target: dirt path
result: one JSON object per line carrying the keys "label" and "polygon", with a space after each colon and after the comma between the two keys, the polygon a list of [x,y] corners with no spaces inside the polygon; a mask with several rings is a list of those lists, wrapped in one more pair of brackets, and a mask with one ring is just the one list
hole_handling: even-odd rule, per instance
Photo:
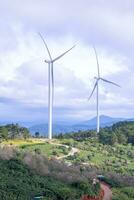
{"label": "dirt path", "polygon": [[[103,189],[105,194],[103,200],[112,200],[112,192],[109,186],[106,184],[102,182],[100,184],[102,189]],[[63,159],[67,157],[72,156],[76,153],[78,153],[80,150],[76,148],[72,147],[70,152],[66,155],[64,155],[56,158],[59,159],[57,160]],[[67,145],[61,144],[51,141],[49,141],[49,143],[55,145],[59,146],[63,146],[67,148],[69,148],[69,146]],[[84,165],[90,165],[87,163],[81,163]]]}
{"label": "dirt path", "polygon": [[112,200],[112,192],[110,188],[107,184],[103,183],[101,183],[101,187],[104,191],[104,195],[105,193],[103,200]]}
{"label": "dirt path", "polygon": [[58,157],[58,159],[62,159],[67,157],[72,156],[79,151],[77,148],[73,148],[73,146],[71,150],[67,155],[65,155]]}
{"label": "dirt path", "polygon": [[[70,152],[66,155],[64,155],[56,158],[58,159],[58,160],[66,158],[70,156],[73,156],[74,154],[79,152],[79,149],[72,147],[71,148]],[[61,144],[51,141],[48,142],[53,145],[66,147],[68,150],[69,146],[67,145]]]}

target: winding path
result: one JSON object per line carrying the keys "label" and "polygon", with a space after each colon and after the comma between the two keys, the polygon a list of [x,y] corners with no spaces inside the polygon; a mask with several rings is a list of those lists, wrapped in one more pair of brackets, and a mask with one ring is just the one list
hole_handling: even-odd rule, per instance
{"label": "winding path", "polygon": [[[56,158],[58,159],[58,160],[66,158],[70,156],[73,156],[74,154],[79,152],[79,149],[72,147],[71,148],[70,152],[66,155],[64,155]],[[70,147],[67,145],[61,144],[49,141],[50,144],[58,146],[65,147],[68,149]]]}
{"label": "winding path", "polygon": [[[112,200],[112,192],[109,186],[103,182],[100,182],[101,187],[104,191],[104,196],[103,200]],[[62,155],[64,156],[57,157],[58,160],[63,159],[67,157],[72,156],[76,153],[80,152],[81,151],[77,148],[72,147],[70,151],[67,155]],[[51,141],[49,141],[49,143],[55,145],[59,146],[63,146],[67,148],[69,148],[69,146],[67,145],[61,144]],[[84,165],[90,165],[87,163],[81,163]]]}
{"label": "winding path", "polygon": [[101,187],[104,191],[104,195],[105,193],[103,200],[112,200],[112,192],[109,186],[106,184],[102,182],[101,183]]}

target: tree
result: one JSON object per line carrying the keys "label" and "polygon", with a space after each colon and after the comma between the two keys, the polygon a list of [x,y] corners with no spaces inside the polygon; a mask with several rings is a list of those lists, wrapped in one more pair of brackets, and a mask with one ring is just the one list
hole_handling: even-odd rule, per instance
{"label": "tree", "polygon": [[111,136],[112,133],[108,130],[106,129],[102,129],[104,130],[100,130],[99,137],[99,141],[104,144],[110,144]]}
{"label": "tree", "polygon": [[39,132],[35,132],[35,137],[38,138],[40,134]]}
{"label": "tree", "polygon": [[3,127],[0,127],[0,138],[4,139],[5,140],[9,139],[8,138],[8,132],[7,128]]}
{"label": "tree", "polygon": [[121,144],[126,144],[127,140],[128,140],[126,136],[123,134],[120,133],[116,136],[118,136],[118,142]]}
{"label": "tree", "polygon": [[23,128],[23,133],[22,131],[23,135],[23,138],[26,139],[29,137],[29,130],[27,128]]}
{"label": "tree", "polygon": [[114,132],[111,136],[110,140],[110,144],[113,145],[118,142],[118,139],[115,133]]}
{"label": "tree", "polygon": [[19,136],[19,128],[18,124],[9,124],[5,126],[8,130],[10,138],[13,139]]}

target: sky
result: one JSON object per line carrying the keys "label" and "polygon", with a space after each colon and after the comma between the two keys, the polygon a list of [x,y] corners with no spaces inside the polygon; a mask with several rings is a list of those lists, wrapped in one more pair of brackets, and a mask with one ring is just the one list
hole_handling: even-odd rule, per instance
{"label": "sky", "polygon": [[88,120],[96,115],[96,94],[93,95],[90,101],[87,100],[91,92],[95,82],[94,78],[97,74],[97,68],[93,44],[96,48],[99,61],[101,77],[102,77],[120,84],[121,88],[116,87],[113,85],[101,82],[99,86],[100,108],[100,113],[107,116],[131,118],[134,117],[133,109],[134,107],[134,81],[133,77],[134,71],[134,61],[133,57],[134,47],[134,0],[70,0],[66,1],[60,0],[4,0],[0,0],[0,121],[10,121],[47,122],[48,94],[48,66],[44,61],[49,58],[47,52],[38,34],[40,32],[45,39],[47,43],[53,58],[54,58],[76,44],[76,47],[61,59],[54,63],[54,80],[55,84],[54,97],[54,110],[53,114],[54,121],[63,121],[68,122]]}

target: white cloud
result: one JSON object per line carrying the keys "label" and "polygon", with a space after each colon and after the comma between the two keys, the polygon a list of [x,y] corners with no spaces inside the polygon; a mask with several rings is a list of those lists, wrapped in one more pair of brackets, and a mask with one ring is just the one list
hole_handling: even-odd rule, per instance
{"label": "white cloud", "polygon": [[[34,108],[47,106],[47,65],[43,62],[48,56],[42,42],[37,33],[39,30],[44,35],[52,53],[53,57],[55,57],[69,48],[78,40],[78,46],[54,64],[55,80],[55,108],[71,108],[73,112],[68,115],[86,118],[89,112],[92,116],[93,112],[91,108],[95,103],[94,96],[91,100],[91,102],[87,102],[87,98],[90,93],[94,83],[93,79],[97,72],[95,57],[91,43],[95,43],[99,59],[101,76],[109,79],[122,85],[124,87],[120,90],[111,86],[100,84],[100,100],[102,103],[102,108],[109,105],[109,111],[112,106],[114,109],[115,104],[124,106],[127,110],[127,105],[133,105],[133,96],[132,92],[133,86],[133,64],[131,49],[134,48],[134,30],[132,24],[134,18],[133,9],[134,4],[130,0],[127,4],[120,2],[94,1],[67,1],[67,2],[59,0],[55,2],[41,0],[37,2],[29,1],[23,1],[23,3],[13,0],[10,1],[0,2],[1,6],[1,18],[0,22],[2,29],[0,40],[2,47],[0,47],[0,66],[1,70],[0,77],[0,96],[15,99],[20,103]],[[74,113],[73,108],[78,110]],[[115,100],[118,96],[118,101]],[[79,110],[81,114],[79,115]]]}

